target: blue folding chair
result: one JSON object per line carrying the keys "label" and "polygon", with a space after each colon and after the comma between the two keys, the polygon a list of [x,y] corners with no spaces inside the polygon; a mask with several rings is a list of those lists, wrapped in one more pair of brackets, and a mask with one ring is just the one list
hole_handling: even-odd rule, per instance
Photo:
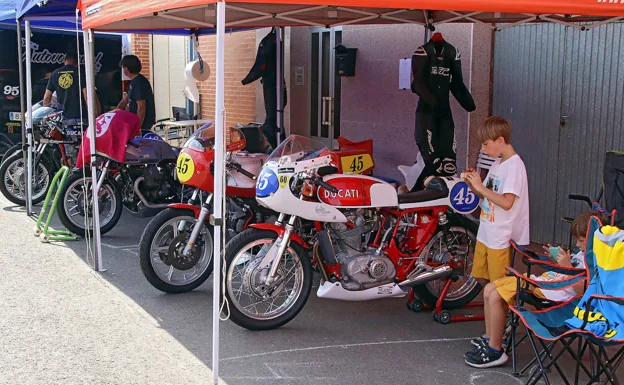
{"label": "blue folding chair", "polygon": [[[590,282],[583,296],[578,296],[568,302],[542,310],[529,310],[520,305],[511,308],[525,327],[537,363],[525,384],[535,384],[541,379],[549,385],[548,373],[555,368],[566,384],[570,384],[564,371],[557,362],[566,352],[570,354],[576,363],[574,383],[578,385],[582,369],[587,376],[590,384],[600,382],[603,377],[602,384],[620,385],[615,373],[624,358],[624,231],[608,226],[603,228],[598,218],[592,217],[586,240],[586,269]],[[589,367],[582,362],[583,355],[588,351],[590,355]],[[510,270],[521,281],[526,281],[526,277]],[[614,346],[619,347],[614,353],[609,353],[606,348]],[[534,281],[531,285],[542,285],[549,284]],[[554,352],[557,346],[561,346],[560,351]],[[542,350],[538,350],[538,342],[541,346]],[[577,342],[577,349],[572,347]]]}
{"label": "blue folding chair", "polygon": [[[549,255],[534,252],[522,247],[511,241],[511,245],[514,251],[514,262],[517,255],[521,255],[523,264],[527,267],[527,271],[526,275],[522,274],[513,267],[514,263],[509,267],[507,267],[508,275],[517,277],[517,284],[516,307],[521,308],[528,304],[541,311],[564,304],[559,302],[548,300],[536,295],[532,288],[534,287],[546,290],[561,290],[587,280],[587,269],[569,268],[563,267],[554,262]],[[522,343],[528,337],[528,333],[518,340],[517,329],[519,325],[519,318],[517,314],[512,311],[510,321],[510,342],[507,346],[507,354],[512,356],[512,374],[517,377],[522,375],[536,363],[535,358],[518,371],[517,368],[517,362],[516,347]],[[565,278],[558,281],[535,281],[530,278],[536,268],[563,274]]]}

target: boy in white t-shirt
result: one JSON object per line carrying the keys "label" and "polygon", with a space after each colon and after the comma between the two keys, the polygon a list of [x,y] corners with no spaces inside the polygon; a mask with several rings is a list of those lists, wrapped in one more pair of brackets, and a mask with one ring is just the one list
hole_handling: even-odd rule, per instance
{"label": "boy in white t-shirt", "polygon": [[[474,345],[473,350],[464,354],[465,362],[472,367],[487,368],[503,365],[509,358],[504,351],[503,339],[509,306],[514,304],[517,293],[517,277],[511,276],[502,278],[488,284],[484,290],[484,304],[486,327],[485,335],[470,342]],[[585,240],[590,218],[595,215],[602,223],[607,223],[607,218],[603,213],[596,211],[585,211],[575,218],[570,228],[571,234],[576,240],[576,246],[581,250],[574,255],[560,248],[557,257],[557,264],[564,267],[572,267],[581,268],[585,267]],[[539,297],[550,301],[565,302],[584,292],[585,282],[580,282],[572,286],[559,290],[541,290],[531,286],[532,292]],[[531,279],[535,281],[555,281],[565,279],[566,275],[549,271],[539,276],[531,275]],[[548,253],[548,247],[545,248]]]}
{"label": "boy in white t-shirt", "polygon": [[494,116],[487,119],[477,130],[477,137],[482,144],[482,151],[490,157],[497,159],[490,168],[484,183],[478,173],[473,171],[462,174],[464,179],[475,193],[482,199],[480,224],[477,236],[472,273],[472,277],[476,278],[483,287],[488,283],[503,277],[505,273],[505,267],[509,265],[511,260],[511,251],[510,240],[514,240],[518,245],[529,245],[529,200],[527,174],[524,163],[515,151],[511,143],[511,126],[503,117]]}

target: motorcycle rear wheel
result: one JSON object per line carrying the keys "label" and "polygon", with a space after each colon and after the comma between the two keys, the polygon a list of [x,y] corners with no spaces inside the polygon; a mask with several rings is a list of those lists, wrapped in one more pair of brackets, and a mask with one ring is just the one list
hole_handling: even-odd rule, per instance
{"label": "motorcycle rear wheel", "polygon": [[[266,252],[271,245],[277,240],[278,234],[272,231],[261,230],[252,228],[241,232],[228,243],[225,255],[226,261],[226,274],[225,295],[229,303],[230,319],[238,325],[249,330],[269,330],[278,328],[286,324],[296,317],[305,305],[310,295],[312,287],[313,271],[311,262],[306,254],[305,249],[295,242],[290,242],[281,260],[276,277],[284,279],[275,290],[263,297],[262,293],[266,288],[263,284],[263,275],[267,272],[256,268],[262,258],[249,252],[259,246]],[[294,270],[293,276],[295,280],[291,294],[286,289],[290,282],[289,273]],[[276,301],[284,292],[287,296],[283,304],[273,309]],[[246,305],[242,301],[243,294],[247,294],[251,301],[256,300],[259,302]],[[237,293],[235,286],[237,272],[240,272],[240,289]],[[270,301],[269,308],[262,315],[258,309],[263,307]],[[288,261],[292,262],[293,267],[288,267]],[[247,288],[249,292],[242,292]]]}
{"label": "motorcycle rear wheel", "polygon": [[[90,217],[89,232],[92,235],[93,223],[91,191],[92,185],[91,170],[87,169],[79,169],[73,171],[67,178],[61,191],[57,209],[58,216],[61,222],[66,229],[79,236],[84,237],[87,231],[84,221],[85,215],[83,204],[85,199],[87,199],[87,213]],[[114,211],[103,218],[100,214],[100,234],[104,235],[113,229],[119,220],[122,214],[122,196],[120,187],[113,181],[106,177],[100,190],[99,210],[101,214],[104,210],[104,203],[111,203],[109,208]],[[81,190],[85,188],[89,192],[85,195]],[[102,199],[105,193],[108,198],[106,202]],[[74,219],[79,215],[82,220]],[[69,211],[77,211],[74,215]]]}
{"label": "motorcycle rear wheel", "polygon": [[[459,278],[458,282],[453,283],[443,303],[443,309],[451,310],[461,308],[469,304],[479,294],[482,289],[481,285],[471,276],[472,266],[474,255],[474,247],[476,243],[476,237],[478,225],[466,218],[449,218],[449,222],[448,226],[451,232],[459,238],[467,236],[470,241],[468,249],[468,254],[464,271],[464,276]],[[435,306],[441,293],[445,280],[434,280],[413,288],[415,294],[428,306]],[[439,242],[444,230],[439,229],[422,252],[429,254],[436,246],[436,242]]]}
{"label": "motorcycle rear wheel", "polygon": [[[0,191],[6,199],[19,206],[25,206],[26,172],[24,165],[23,155],[22,151],[17,151],[5,158],[3,163],[0,166]],[[54,168],[46,159],[41,158],[37,164],[33,167],[34,173],[32,191],[33,189],[32,204],[36,205],[44,200],[55,172]]]}
{"label": "motorcycle rear wheel", "polygon": [[[199,258],[193,265],[183,266],[183,270],[178,270],[166,259],[171,258],[181,258],[180,248],[186,246],[187,242],[179,241],[179,246],[172,250],[171,245],[176,239],[182,235],[188,240],[193,226],[196,222],[194,213],[190,210],[167,208],[153,218],[143,232],[139,246],[139,254],[141,270],[149,283],[157,289],[167,293],[175,294],[189,292],[200,286],[209,278],[213,271],[213,249],[212,226],[205,222],[196,244],[201,246]],[[184,234],[179,233],[178,227],[181,221],[186,221]],[[195,257],[192,250],[190,259]],[[160,270],[160,266],[169,271]]]}

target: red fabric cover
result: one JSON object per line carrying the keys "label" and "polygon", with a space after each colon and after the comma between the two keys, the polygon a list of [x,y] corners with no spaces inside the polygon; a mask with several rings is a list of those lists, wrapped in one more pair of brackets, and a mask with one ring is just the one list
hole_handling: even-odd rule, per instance
{"label": "red fabric cover", "polygon": [[[141,128],[139,119],[136,114],[123,110],[118,110],[106,113],[96,118],[96,154],[109,158],[120,163],[125,163],[126,148],[126,144],[140,133]],[[84,136],[78,155],[76,167],[81,168],[90,161],[91,152],[89,131],[87,131]]]}

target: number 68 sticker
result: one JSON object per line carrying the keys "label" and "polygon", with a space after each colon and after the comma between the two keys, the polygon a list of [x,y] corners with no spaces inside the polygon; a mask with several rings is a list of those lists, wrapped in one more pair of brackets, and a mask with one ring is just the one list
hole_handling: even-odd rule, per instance
{"label": "number 68 sticker", "polygon": [[469,187],[466,182],[458,182],[452,189],[450,195],[451,204],[454,210],[462,214],[466,214],[470,213],[476,209],[479,203],[479,199],[473,191]]}

